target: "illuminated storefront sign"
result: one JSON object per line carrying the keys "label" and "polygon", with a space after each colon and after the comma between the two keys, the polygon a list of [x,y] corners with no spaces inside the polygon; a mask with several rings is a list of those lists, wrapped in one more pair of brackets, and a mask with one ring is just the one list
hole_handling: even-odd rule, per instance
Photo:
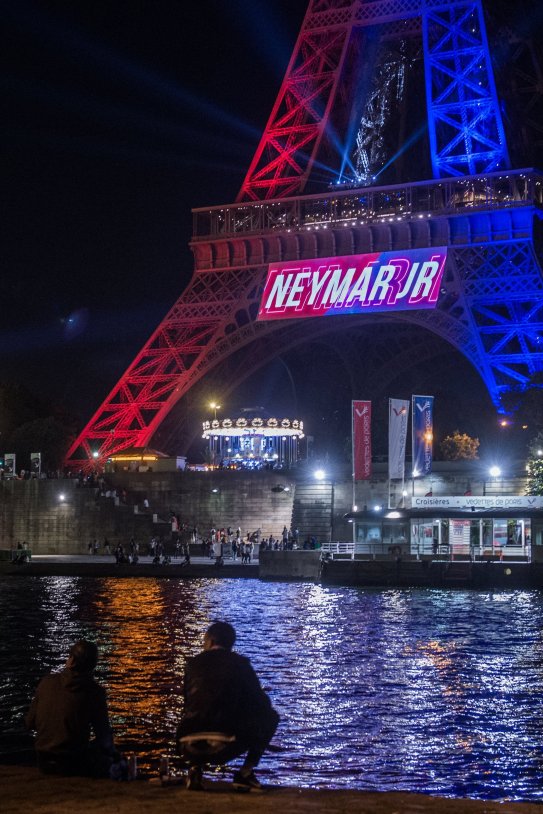
{"label": "illuminated storefront sign", "polygon": [[447,253],[446,247],[394,251],[270,264],[258,316],[259,320],[282,319],[429,308],[435,307],[439,294],[440,284]]}
{"label": "illuminated storefront sign", "polygon": [[439,496],[412,497],[411,504],[413,508],[436,509],[467,509],[471,510],[506,509],[543,509],[543,496],[527,496],[501,495],[499,496],[472,496],[468,497],[450,496]]}

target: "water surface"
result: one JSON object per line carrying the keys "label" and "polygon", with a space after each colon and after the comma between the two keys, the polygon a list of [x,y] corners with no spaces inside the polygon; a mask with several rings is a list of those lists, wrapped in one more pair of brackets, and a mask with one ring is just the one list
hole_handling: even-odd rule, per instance
{"label": "water surface", "polygon": [[205,627],[217,617],[232,622],[238,633],[237,651],[249,656],[282,719],[275,741],[284,750],[264,757],[259,773],[265,781],[285,785],[373,790],[405,790],[453,796],[543,801],[543,598],[540,592],[483,593],[435,590],[372,590],[250,580],[118,578],[13,577],[0,580],[0,732],[0,752],[29,745],[21,720],[40,676],[63,665],[71,642],[82,636],[96,640],[101,652],[98,678],[106,685],[116,739],[123,748],[137,751],[140,765],[152,771],[164,751],[174,755],[173,735],[182,710],[181,689],[186,658],[199,652]]}

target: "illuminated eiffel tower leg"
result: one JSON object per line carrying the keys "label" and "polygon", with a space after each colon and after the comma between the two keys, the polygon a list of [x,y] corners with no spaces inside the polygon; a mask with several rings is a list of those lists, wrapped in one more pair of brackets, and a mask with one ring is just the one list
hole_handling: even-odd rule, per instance
{"label": "illuminated eiffel tower leg", "polygon": [[[235,204],[195,211],[193,241],[195,268],[190,284],[72,446],[67,455],[68,465],[88,467],[129,446],[145,447],[180,398],[223,361],[252,346],[237,375],[246,375],[277,353],[361,320],[378,326],[383,320],[417,324],[443,338],[465,355],[479,371],[497,408],[502,393],[515,386],[525,387],[535,372],[542,370],[541,272],[533,247],[533,225],[543,206],[541,177],[531,171],[503,171],[509,163],[486,37],[481,0],[352,0],[311,0],[280,92]],[[377,25],[389,39],[422,36],[431,160],[435,181],[377,189],[344,190],[303,197],[307,182],[322,175],[321,155],[334,143],[332,121],[336,106],[345,105],[354,86],[349,72],[354,62],[356,32]],[[273,262],[425,247],[448,246],[450,251],[437,309],[403,314],[304,320],[302,324],[256,322],[267,264]]]}
{"label": "illuminated eiffel tower leg", "polygon": [[[132,446],[143,447],[148,445],[157,427],[178,400],[227,353],[242,342],[244,331],[236,325],[236,312],[247,313],[256,307],[255,292],[256,284],[254,267],[220,272],[206,271],[195,273],[188,287],[170,311],[69,451],[68,460],[80,466],[97,458],[102,461],[112,453]],[[233,331],[237,335],[229,339],[227,335]]]}

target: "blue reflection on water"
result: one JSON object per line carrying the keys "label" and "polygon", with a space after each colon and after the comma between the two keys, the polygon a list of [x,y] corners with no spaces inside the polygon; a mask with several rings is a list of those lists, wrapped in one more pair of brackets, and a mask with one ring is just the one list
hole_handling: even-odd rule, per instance
{"label": "blue reflection on water", "polygon": [[543,800],[542,595],[538,592],[505,592],[498,594],[428,590],[371,590],[249,580],[100,579],[50,578],[11,578],[0,581],[1,732],[0,750],[29,744],[21,720],[40,675],[63,664],[70,644],[82,635],[96,640],[101,650],[99,677],[107,686],[112,718],[119,744],[137,751],[142,765],[152,769],[162,751],[174,753],[173,736],[182,708],[180,692],[186,658],[199,651],[205,627],[215,618],[228,619],[238,630],[237,650],[250,657],[282,718],[276,739],[285,750],[265,756],[259,773],[269,782],[310,787],[343,787],[373,790],[409,790],[443,795],[534,800]]}

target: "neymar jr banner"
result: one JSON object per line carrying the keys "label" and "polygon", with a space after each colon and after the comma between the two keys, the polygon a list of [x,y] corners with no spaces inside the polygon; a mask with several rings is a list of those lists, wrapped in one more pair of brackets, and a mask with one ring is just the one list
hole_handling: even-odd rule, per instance
{"label": "neymar jr banner", "polygon": [[389,479],[404,479],[406,442],[408,429],[409,407],[409,400],[389,399]]}
{"label": "neymar jr banner", "polygon": [[433,448],[433,407],[434,397],[413,395],[412,400],[412,451],[414,476],[423,476],[429,474],[432,468]]}
{"label": "neymar jr banner", "polygon": [[333,315],[434,308],[438,298],[443,270],[447,254],[447,247],[440,247],[376,253],[292,261],[270,264],[258,315],[258,320],[286,319]]}
{"label": "neymar jr banner", "polygon": [[363,480],[371,478],[372,449],[371,444],[371,401],[352,401],[352,442],[353,464],[353,476],[354,480]]}

